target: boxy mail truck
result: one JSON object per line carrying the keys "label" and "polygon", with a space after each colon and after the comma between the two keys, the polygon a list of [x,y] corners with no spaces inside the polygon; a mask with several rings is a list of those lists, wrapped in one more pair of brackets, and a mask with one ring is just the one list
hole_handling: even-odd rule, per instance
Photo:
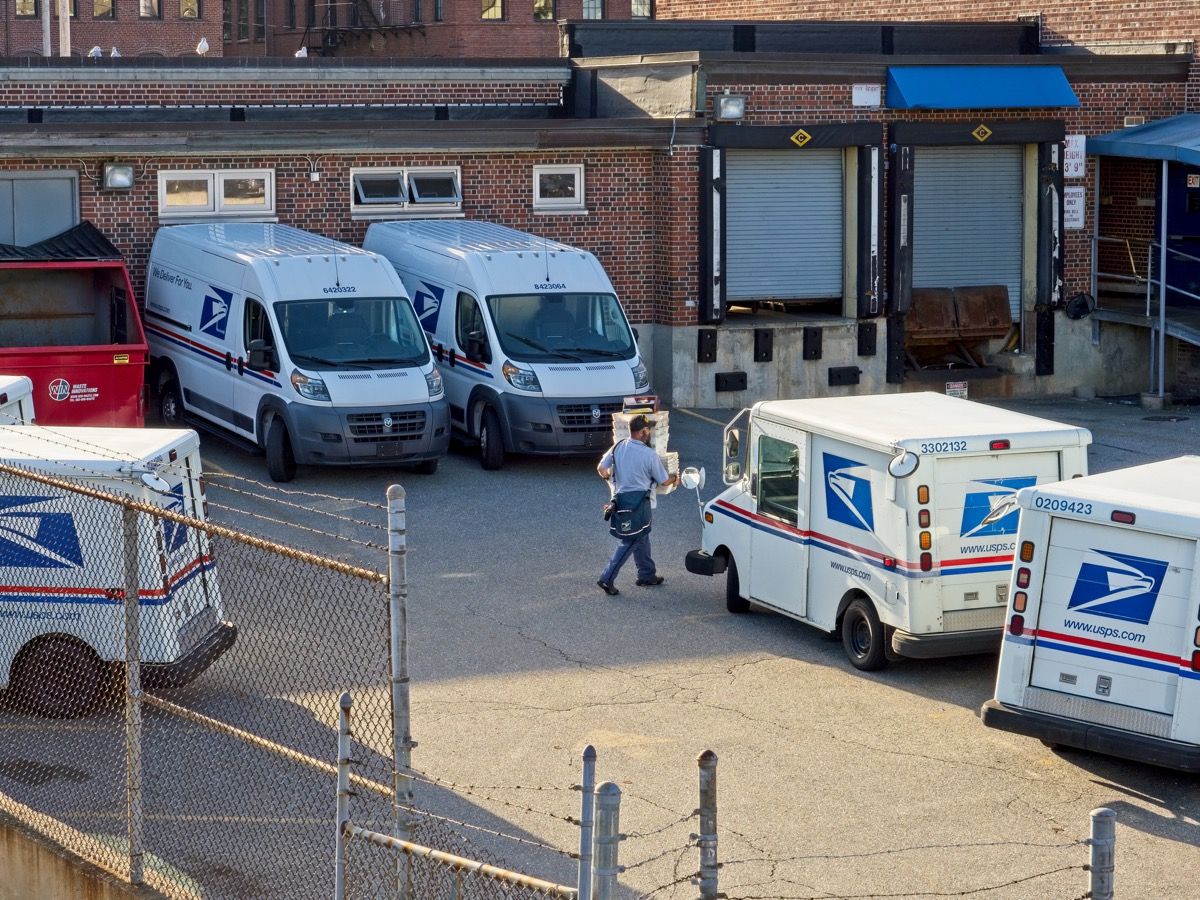
{"label": "boxy mail truck", "polygon": [[406,293],[391,264],[375,254],[289,226],[248,223],[171,225],[158,229],[149,260],[146,319],[161,418],[168,424],[178,423],[185,412],[263,449],[271,479],[285,482],[294,477],[297,464],[410,464],[427,473],[434,472],[450,441],[447,406],[440,375]]}
{"label": "boxy mail truck", "polygon": [[[8,472],[0,472],[0,686],[10,688],[25,708],[47,717],[75,717],[100,704],[125,659],[123,506]],[[198,677],[236,641],[236,626],[223,620],[222,598],[208,535],[194,527],[143,515],[139,530],[139,600],[142,685],[150,689],[183,686]],[[199,441],[192,430],[0,426],[0,463],[153,504],[197,520],[205,519]]]}
{"label": "boxy mail truck", "polygon": [[18,376],[0,375],[0,425],[9,425],[34,424],[34,413],[32,393],[32,382],[28,377]]}
{"label": "boxy mail truck", "polygon": [[452,428],[470,440],[478,440],[483,469],[499,469],[507,452],[557,455],[598,453],[610,444],[612,414],[621,410],[624,396],[646,393],[650,383],[632,331],[609,278],[592,253],[485,221],[414,220],[373,223],[368,229],[363,247],[388,257],[405,283],[423,326],[432,341],[449,399]]}
{"label": "boxy mail truck", "polygon": [[1088,750],[1193,772],[1200,772],[1200,573],[1196,549],[1200,538],[1200,457],[1189,456],[1019,491],[1016,499],[1021,508],[1017,556],[994,698],[983,706],[981,718],[985,725],[1042,739],[1044,743]]}
{"label": "boxy mail truck", "polygon": [[687,554],[687,570],[704,575],[726,574],[726,608],[741,614],[753,603],[840,635],[851,664],[862,670],[881,669],[892,656],[931,657],[994,651],[999,649],[1018,517],[1004,502],[1022,488],[1086,474],[1088,430],[934,393],[900,394],[760,402],[731,421],[725,431],[725,491],[703,507],[702,547]]}

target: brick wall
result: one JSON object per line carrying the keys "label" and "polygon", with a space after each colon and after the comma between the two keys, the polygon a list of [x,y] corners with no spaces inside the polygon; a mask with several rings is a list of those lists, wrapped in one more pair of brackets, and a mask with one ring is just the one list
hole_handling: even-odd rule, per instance
{"label": "brick wall", "polygon": [[[113,0],[116,16],[112,19],[93,19],[93,0],[73,0],[77,12],[71,23],[71,55],[84,57],[93,46],[100,46],[107,58],[114,45],[124,57],[154,56],[169,57],[196,55],[195,48],[203,36],[208,42],[211,56],[220,56],[222,43],[221,28],[221,0],[200,1],[200,19],[180,18],[180,0],[160,0],[161,18],[145,20],[139,16],[140,0]],[[42,56],[42,22],[36,18],[15,18],[12,3],[4,3],[0,17],[4,24],[3,55],[7,57]],[[51,22],[52,55],[60,55],[57,16]]]}

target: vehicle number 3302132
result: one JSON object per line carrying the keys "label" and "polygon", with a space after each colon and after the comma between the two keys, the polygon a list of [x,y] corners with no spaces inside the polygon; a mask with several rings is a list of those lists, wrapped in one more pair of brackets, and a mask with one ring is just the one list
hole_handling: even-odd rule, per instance
{"label": "vehicle number 3302132", "polygon": [[961,452],[967,450],[967,442],[956,440],[954,441],[947,441],[925,442],[920,445],[921,453],[932,453]]}
{"label": "vehicle number 3302132", "polygon": [[1093,504],[1079,501],[1037,496],[1034,501],[1034,508],[1060,512],[1066,512],[1084,515],[1091,515],[1093,511]]}

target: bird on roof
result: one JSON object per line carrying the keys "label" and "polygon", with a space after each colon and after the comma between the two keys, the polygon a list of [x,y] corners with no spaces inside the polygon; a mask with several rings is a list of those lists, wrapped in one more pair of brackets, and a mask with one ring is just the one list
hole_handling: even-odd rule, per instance
{"label": "bird on roof", "polygon": [[114,58],[118,58],[122,56],[118,49],[114,46],[113,46],[110,53],[110,57]]}
{"label": "bird on roof", "polygon": [[297,58],[306,58],[308,55],[308,51],[307,46],[303,46],[295,52],[294,56]]}
{"label": "bird on roof", "polygon": [[208,52],[209,46],[207,39],[202,36],[196,47],[196,53],[202,56]]}
{"label": "bird on roof", "polygon": [[104,55],[101,47],[97,45],[90,50],[88,54],[89,58],[100,58]]}

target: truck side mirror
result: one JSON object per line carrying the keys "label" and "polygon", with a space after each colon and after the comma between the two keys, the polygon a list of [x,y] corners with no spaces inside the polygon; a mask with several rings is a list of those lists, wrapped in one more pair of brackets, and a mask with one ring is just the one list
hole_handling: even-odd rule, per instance
{"label": "truck side mirror", "polygon": [[724,482],[730,485],[740,479],[741,475],[741,467],[740,462],[730,462],[725,465],[724,470]]}
{"label": "truck side mirror", "polygon": [[250,342],[248,346],[248,358],[247,362],[250,368],[265,371],[273,371],[277,369],[273,348],[267,346],[266,341],[261,339],[257,339]]}
{"label": "truck side mirror", "polygon": [[895,478],[900,479],[905,478],[913,474],[918,467],[920,461],[920,457],[910,451],[903,451],[892,458],[888,464],[888,472]]}
{"label": "truck side mirror", "polygon": [[485,354],[490,357],[490,354],[486,354],[487,349],[487,341],[485,333],[479,330],[469,332],[467,336],[467,340],[465,349],[468,359],[479,362],[490,362],[490,358],[485,359]]}
{"label": "truck side mirror", "polygon": [[725,457],[727,465],[731,462],[736,462],[740,454],[740,431],[737,429],[732,429],[727,432],[725,450]]}

